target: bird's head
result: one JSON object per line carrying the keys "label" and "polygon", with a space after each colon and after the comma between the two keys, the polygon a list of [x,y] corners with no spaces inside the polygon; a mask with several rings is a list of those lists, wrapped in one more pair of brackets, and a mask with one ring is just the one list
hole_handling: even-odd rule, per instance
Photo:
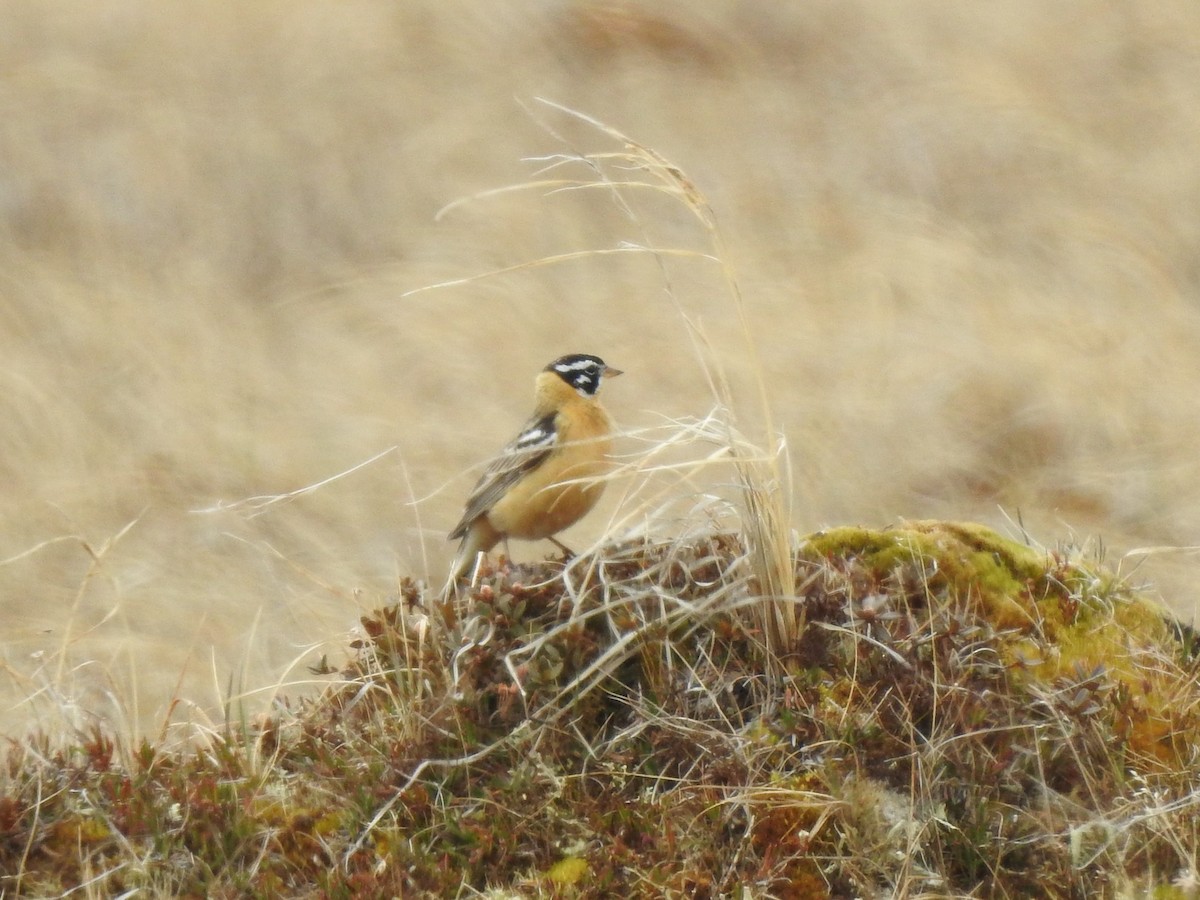
{"label": "bird's head", "polygon": [[607,364],[597,356],[586,354],[570,354],[554,360],[545,367],[544,372],[555,374],[584,397],[592,397],[596,395],[604,377],[615,377],[623,372]]}

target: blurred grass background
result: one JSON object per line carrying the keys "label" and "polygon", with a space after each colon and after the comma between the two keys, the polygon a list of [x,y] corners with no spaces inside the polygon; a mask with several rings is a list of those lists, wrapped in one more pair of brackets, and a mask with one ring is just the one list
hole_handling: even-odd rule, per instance
{"label": "blurred grass background", "polygon": [[[247,691],[247,708],[298,690],[323,652],[336,662],[348,630],[407,573],[440,582],[451,549],[444,539],[481,464],[528,414],[533,373],[560,352],[592,351],[629,373],[606,390],[608,406],[628,429],[707,412],[712,400],[654,258],[604,256],[402,297],[405,291],[558,253],[635,241],[698,247],[687,212],[649,197],[633,222],[602,192],[505,194],[434,215],[451,200],[534,177],[533,155],[605,149],[600,135],[532,101],[544,96],[605,121],[676,162],[712,201],[740,279],[778,419],[792,447],[797,529],[937,516],[1003,526],[1019,516],[1038,541],[1102,539],[1110,562],[1153,582],[1181,616],[1195,616],[1198,558],[1182,551],[1120,559],[1131,548],[1200,545],[1200,8],[1191,0],[1096,4],[905,2],[510,2],[214,2],[188,6],[119,0],[77,5],[11,0],[0,29],[0,479],[0,732],[84,725],[97,716],[131,732],[219,715],[224,695]],[[722,336],[736,320],[715,266],[670,263],[674,295],[719,343],[737,379],[742,344]],[[394,446],[398,450],[322,489],[264,509],[196,510],[315,484]],[[565,536],[580,545],[604,527],[601,514]]]}

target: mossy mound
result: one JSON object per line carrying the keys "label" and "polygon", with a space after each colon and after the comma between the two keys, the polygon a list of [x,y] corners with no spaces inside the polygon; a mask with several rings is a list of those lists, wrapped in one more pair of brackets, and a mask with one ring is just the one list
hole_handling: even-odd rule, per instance
{"label": "mossy mound", "polygon": [[756,581],[740,538],[725,533],[687,542],[625,544],[563,563],[489,569],[459,598],[435,601],[414,583],[370,618],[342,683],[293,714],[186,755],[144,748],[116,766],[112,746],[97,738],[69,751],[24,745],[11,753],[0,811],[0,870],[9,893],[43,894],[86,882],[102,893],[150,889],[182,894],[328,896],[735,896],[814,898],[862,896],[1101,897],[1143,892],[1185,898],[1198,849],[1194,824],[1200,809],[1200,684],[1192,634],[1096,563],[1021,546],[974,525],[921,522],[883,530],[844,528],[811,535],[795,553],[796,598],[807,626],[789,646],[768,647],[757,625]]}
{"label": "mossy mound", "polygon": [[[549,889],[568,873],[581,896],[603,896],[636,881],[650,893],[726,896],[744,888],[771,896],[826,897],[915,894],[1094,897],[1136,885],[1166,890],[1188,861],[1177,853],[1196,807],[1200,690],[1192,647],[1159,607],[1099,566],[1064,552],[1041,552],[971,524],[918,522],[883,530],[844,528],[811,535],[796,552],[797,602],[808,626],[793,647],[767,648],[754,622],[755,586],[740,539],[727,533],[684,544],[630,544],[569,564],[489,569],[463,599],[442,611],[422,610],[417,595],[367,626],[393,663],[428,653],[429,639],[414,640],[429,621],[452,620],[457,651],[438,668],[443,682],[425,698],[456,697],[427,713],[451,739],[413,755],[412,764],[439,757],[416,781],[444,785],[440,772],[475,773],[478,792],[457,797],[467,807],[512,813],[501,832],[523,836],[500,856],[539,860],[515,880],[502,862],[475,866],[473,883]],[[535,827],[507,787],[514,774],[539,802],[555,798]],[[350,679],[391,677],[367,651]],[[427,819],[408,821],[391,809],[401,833],[437,834]],[[402,663],[395,686],[412,683],[414,669]],[[395,701],[383,691],[380,712]]]}
{"label": "mossy mound", "polygon": [[[944,620],[951,612],[961,624],[985,630],[990,651],[1025,691],[1062,690],[1076,683],[1074,702],[1106,712],[1108,726],[1123,748],[1135,755],[1139,769],[1160,764],[1169,770],[1192,764],[1199,758],[1200,708],[1177,702],[1194,677],[1192,667],[1162,666],[1165,651],[1169,661],[1186,652],[1185,631],[1157,604],[1120,583],[1112,572],[1061,553],[1046,553],[1008,540],[979,525],[941,522],[916,522],[881,531],[846,527],[814,535],[805,544],[803,558],[816,559],[851,579],[851,592],[902,601],[905,617],[925,616]],[[892,637],[902,637],[912,625],[892,628]]]}

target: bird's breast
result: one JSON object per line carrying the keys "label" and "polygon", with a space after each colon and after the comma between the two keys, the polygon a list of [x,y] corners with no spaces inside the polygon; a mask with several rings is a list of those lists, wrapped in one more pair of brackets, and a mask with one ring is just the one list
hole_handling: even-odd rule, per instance
{"label": "bird's breast", "polygon": [[503,497],[487,514],[492,527],[509,536],[531,540],[548,537],[572,525],[592,508],[603,492],[605,476],[611,467],[610,419],[602,408],[592,404],[584,409],[559,413],[556,422],[558,444],[547,459]]}

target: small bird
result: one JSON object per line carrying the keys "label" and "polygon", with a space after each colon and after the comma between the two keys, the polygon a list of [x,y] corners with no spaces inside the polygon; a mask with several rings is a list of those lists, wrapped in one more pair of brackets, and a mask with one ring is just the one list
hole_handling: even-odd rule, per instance
{"label": "small bird", "polygon": [[548,538],[566,552],[570,551],[552,536],[579,520],[594,506],[604,489],[603,475],[608,469],[613,423],[597,397],[603,379],[623,374],[595,355],[570,354],[551,361],[535,379],[535,411],[519,434],[486,469],[467,500],[463,516],[448,538],[462,539],[449,576],[452,582],[471,570],[479,553],[488,551],[499,542],[506,544],[510,537],[530,540]]}

